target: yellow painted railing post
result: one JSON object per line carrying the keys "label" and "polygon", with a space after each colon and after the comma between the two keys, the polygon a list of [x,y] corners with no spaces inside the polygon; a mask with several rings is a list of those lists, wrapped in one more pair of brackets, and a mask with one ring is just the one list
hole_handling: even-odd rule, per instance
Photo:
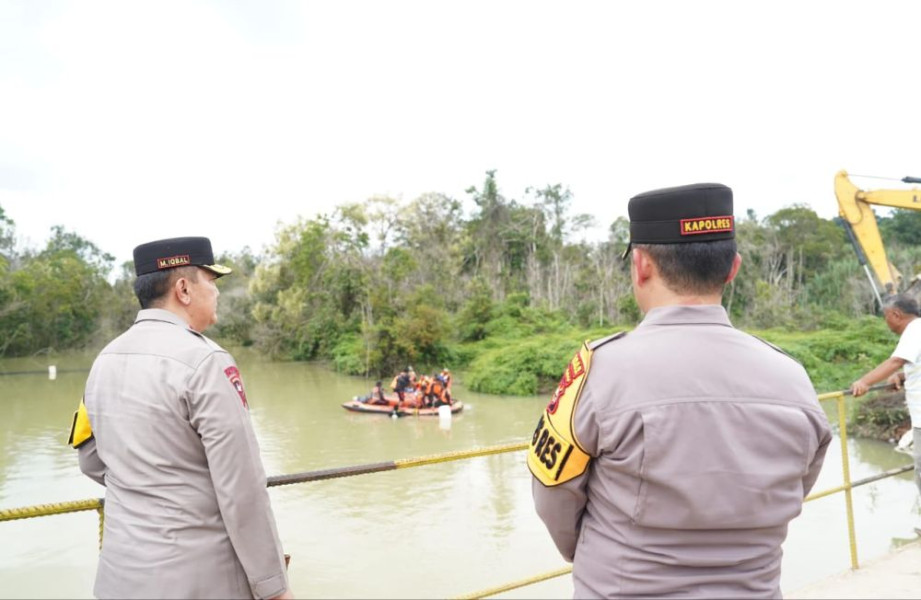
{"label": "yellow painted railing post", "polygon": [[837,397],[837,404],[839,420],[839,436],[841,441],[842,457],[842,467],[844,482],[844,491],[846,502],[848,532],[849,536],[850,553],[852,569],[859,569],[857,553],[856,535],[855,531],[852,496],[852,485],[849,468],[849,460],[847,448],[847,429],[845,411],[845,402],[844,395],[842,394]]}

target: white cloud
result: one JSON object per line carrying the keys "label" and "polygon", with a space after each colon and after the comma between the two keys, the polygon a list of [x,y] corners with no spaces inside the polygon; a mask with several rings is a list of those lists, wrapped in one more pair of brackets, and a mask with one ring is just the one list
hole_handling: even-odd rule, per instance
{"label": "white cloud", "polygon": [[486,169],[496,169],[505,196],[522,199],[524,187],[560,183],[573,190],[575,211],[594,213],[601,229],[624,212],[629,196],[652,188],[701,181],[721,181],[735,188],[738,215],[752,207],[761,217],[793,203],[807,203],[826,219],[837,213],[831,180],[838,169],[876,175],[921,175],[915,138],[914,31],[921,7],[910,2],[821,4],[785,2],[755,5],[730,2],[598,3],[502,2],[67,2],[37,10],[25,0],[0,6],[0,112],[0,205],[34,244],[44,240],[51,225],[62,224],[126,261],[136,243],[173,235],[209,234],[218,249],[258,248],[272,240],[275,224],[382,193],[410,199],[425,191],[440,191],[462,199],[466,186],[481,184]]}

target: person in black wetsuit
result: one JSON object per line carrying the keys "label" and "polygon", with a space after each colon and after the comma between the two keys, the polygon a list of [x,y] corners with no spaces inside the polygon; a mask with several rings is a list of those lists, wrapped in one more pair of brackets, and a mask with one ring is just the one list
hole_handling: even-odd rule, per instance
{"label": "person in black wetsuit", "polygon": [[394,389],[401,403],[405,402],[405,390],[411,385],[411,381],[408,369],[404,369],[395,379],[395,385]]}

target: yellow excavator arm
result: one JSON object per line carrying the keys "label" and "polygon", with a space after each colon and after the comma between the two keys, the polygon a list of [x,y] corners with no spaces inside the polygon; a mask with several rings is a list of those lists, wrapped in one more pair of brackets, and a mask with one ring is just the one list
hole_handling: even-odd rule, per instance
{"label": "yellow excavator arm", "polygon": [[[888,260],[872,206],[876,205],[915,210],[921,210],[921,191],[917,188],[900,190],[894,189],[865,191],[857,188],[850,180],[846,171],[842,170],[835,175],[835,192],[839,208],[839,213],[849,234],[862,251],[866,260],[886,294],[897,293],[901,287],[902,277],[898,271]],[[901,180],[907,183],[921,183],[918,178],[906,177]],[[858,250],[858,256],[863,264],[863,258]]]}

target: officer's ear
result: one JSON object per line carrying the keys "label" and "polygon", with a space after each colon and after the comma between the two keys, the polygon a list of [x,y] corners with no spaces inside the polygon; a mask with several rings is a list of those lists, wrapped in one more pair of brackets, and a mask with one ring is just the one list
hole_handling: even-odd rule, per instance
{"label": "officer's ear", "polygon": [[740,254],[736,253],[734,258],[730,272],[726,278],[725,283],[731,282],[736,276],[740,267],[742,259]]}
{"label": "officer's ear", "polygon": [[636,279],[636,283],[641,284],[651,278],[655,271],[655,266],[650,256],[643,249],[633,248],[631,254],[631,258]]}
{"label": "officer's ear", "polygon": [[191,304],[190,283],[189,279],[180,273],[178,277],[175,278],[171,287],[172,293],[178,302],[184,306],[187,306]]}

